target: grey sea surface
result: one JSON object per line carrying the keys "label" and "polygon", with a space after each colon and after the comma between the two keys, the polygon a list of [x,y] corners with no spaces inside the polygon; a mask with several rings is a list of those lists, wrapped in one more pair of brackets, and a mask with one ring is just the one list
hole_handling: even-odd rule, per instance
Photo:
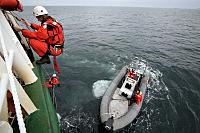
{"label": "grey sea surface", "polygon": [[[138,58],[142,58],[147,61],[151,72],[151,77],[148,85],[148,89],[141,112],[135,121],[128,126],[117,132],[124,133],[200,133],[200,37],[200,10],[190,9],[133,8],[123,7],[66,7],[47,7],[49,14],[53,16],[63,24],[66,42],[65,43],[65,50],[62,56],[58,57],[59,66],[61,70],[60,79],[62,85],[55,90],[58,106],[57,111],[61,116],[61,127],[63,133],[99,133],[100,116],[99,114],[101,98],[107,87],[117,74],[122,67],[130,63]],[[30,21],[36,21],[32,15],[32,11],[33,7],[25,7],[25,11],[20,15]],[[43,65],[50,75],[53,73],[51,65]]]}

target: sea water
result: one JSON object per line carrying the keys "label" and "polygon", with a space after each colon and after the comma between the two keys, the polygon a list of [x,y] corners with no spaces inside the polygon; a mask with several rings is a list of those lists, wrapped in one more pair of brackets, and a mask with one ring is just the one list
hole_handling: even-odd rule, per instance
{"label": "sea water", "polygon": [[[62,23],[65,35],[65,49],[63,54],[58,58],[59,66],[61,70],[60,78],[61,82],[61,86],[56,89],[57,104],[58,104],[57,112],[61,115],[61,127],[63,133],[82,133],[99,132],[100,117],[99,113],[101,98],[106,89],[122,67],[134,61],[136,57],[142,58],[148,62],[151,77],[149,83],[143,106],[139,115],[135,121],[120,131],[124,133],[200,133],[200,37],[200,10],[194,9],[174,9],[144,8],[112,7],[47,7],[49,14],[53,16]],[[32,15],[32,11],[33,7],[26,7],[22,16],[30,21],[37,22]],[[53,73],[51,65],[43,65],[49,74]]]}

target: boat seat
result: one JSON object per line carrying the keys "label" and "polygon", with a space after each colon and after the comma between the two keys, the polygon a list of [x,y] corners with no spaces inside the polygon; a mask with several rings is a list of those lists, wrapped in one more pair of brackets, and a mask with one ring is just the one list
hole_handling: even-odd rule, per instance
{"label": "boat seat", "polygon": [[127,83],[126,82],[125,88],[129,89],[130,90],[132,86],[131,84]]}
{"label": "boat seat", "polygon": [[119,95],[120,88],[117,88],[114,93],[112,99],[115,100],[121,100],[126,101],[128,99],[126,97]]}
{"label": "boat seat", "polygon": [[109,114],[112,114],[114,117],[114,119],[118,118],[124,115],[128,112],[128,101],[126,100],[127,101],[119,100],[113,100],[110,102],[109,109]]}

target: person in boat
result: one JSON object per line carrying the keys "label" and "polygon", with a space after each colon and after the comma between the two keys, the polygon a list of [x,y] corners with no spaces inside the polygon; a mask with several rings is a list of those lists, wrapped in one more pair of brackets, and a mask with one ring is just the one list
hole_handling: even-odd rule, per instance
{"label": "person in boat", "polygon": [[128,70],[128,77],[134,79],[136,74],[134,70],[131,68]]}
{"label": "person in boat", "polygon": [[37,21],[41,22],[41,26],[34,23],[31,23],[23,19],[22,21],[28,26],[29,26],[36,31],[32,31],[25,29],[20,28],[22,27],[14,27],[16,31],[21,31],[24,37],[29,38],[29,43],[33,50],[42,58],[39,60],[35,62],[39,64],[43,64],[45,63],[50,64],[50,60],[49,55],[55,56],[59,56],[63,51],[64,41],[64,37],[62,25],[58,22],[52,17],[48,15],[48,11],[42,6],[36,6],[33,10],[33,11],[34,16],[39,20]]}
{"label": "person in boat", "polygon": [[137,90],[135,96],[134,97],[137,105],[139,105],[142,100],[142,92],[139,90]]}

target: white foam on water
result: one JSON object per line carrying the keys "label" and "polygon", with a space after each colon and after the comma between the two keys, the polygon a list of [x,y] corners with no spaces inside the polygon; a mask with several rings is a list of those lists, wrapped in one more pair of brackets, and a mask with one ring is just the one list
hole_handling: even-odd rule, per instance
{"label": "white foam on water", "polygon": [[159,96],[161,94],[165,93],[165,94],[169,92],[167,91],[169,91],[167,86],[165,84],[162,78],[163,75],[159,70],[151,68],[152,67],[148,67],[148,69],[150,72],[150,80],[148,84],[148,88],[155,93],[160,94],[156,96]]}
{"label": "white foam on water", "polygon": [[86,59],[82,59],[81,61],[77,61],[81,64],[86,64],[89,65],[87,64],[99,65],[100,63],[99,62],[95,60],[93,61]]}
{"label": "white foam on water", "polygon": [[59,125],[61,122],[61,117],[59,113],[56,113],[58,119]]}
{"label": "white foam on water", "polygon": [[118,66],[114,63],[112,62],[107,63],[109,64],[104,64],[106,67],[103,68],[107,68],[107,72],[110,73],[115,73],[117,69],[116,67]]}
{"label": "white foam on water", "polygon": [[[161,112],[162,114],[161,108],[156,106],[151,106],[158,102],[169,101],[169,90],[165,83],[164,82],[162,76],[163,78],[163,75],[161,71],[150,66],[147,61],[148,66],[147,69],[148,72],[149,70],[150,78],[150,79],[147,85],[147,91],[145,95],[144,104],[144,105],[141,111],[143,113],[141,113],[142,115],[138,117],[137,121],[135,124],[133,123],[134,126],[132,127],[131,125],[127,130],[131,129],[135,126],[135,132],[140,132],[142,131],[140,127],[142,126],[144,131],[147,132],[151,131],[152,127],[156,125],[158,126],[162,124],[164,119],[156,119],[160,117],[161,117]],[[137,65],[140,58],[136,57],[131,59],[133,65]],[[168,121],[168,119],[164,120],[167,121]],[[145,63],[145,61],[143,58],[142,61],[143,59]]]}
{"label": "white foam on water", "polygon": [[68,112],[68,115],[63,118],[62,117],[61,123],[61,127],[62,125],[63,132],[71,133],[75,133],[84,132],[92,131],[94,130],[94,126],[97,124],[93,115],[91,114],[93,113],[85,112],[84,111],[82,107],[75,106],[71,108],[70,112]]}
{"label": "white foam on water", "polygon": [[[142,111],[144,115],[140,116],[140,119],[139,117],[136,126],[137,124],[139,128],[142,124],[145,128],[146,133],[152,129],[152,125],[156,125],[158,126],[162,124],[163,122],[163,120],[158,120],[157,118],[161,117],[161,108],[156,106],[151,106],[159,102],[168,101],[169,99],[169,92],[168,88],[165,84],[162,77],[164,75],[157,69],[153,68],[150,66],[149,65],[147,69],[150,73],[150,79],[147,86],[147,91],[145,95],[145,100],[143,101],[147,104],[146,105]],[[168,120],[169,119],[164,120],[167,122]],[[140,129],[135,129],[138,130]],[[156,118],[156,122],[155,120]]]}
{"label": "white foam on water", "polygon": [[99,80],[93,83],[93,91],[92,89],[93,95],[97,98],[98,98],[102,97],[109,86],[111,82],[112,81],[106,80]]}

